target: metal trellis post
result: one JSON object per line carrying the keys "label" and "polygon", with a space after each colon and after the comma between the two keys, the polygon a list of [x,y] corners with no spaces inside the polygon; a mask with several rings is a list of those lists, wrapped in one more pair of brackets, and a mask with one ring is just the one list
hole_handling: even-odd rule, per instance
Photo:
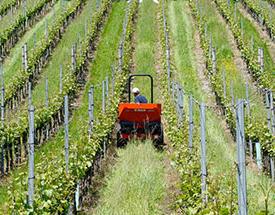
{"label": "metal trellis post", "polygon": [[189,97],[189,148],[191,152],[193,145],[193,125],[194,127],[193,118],[193,98],[191,94]]}
{"label": "metal trellis post", "polygon": [[60,63],[59,76],[59,90],[61,95],[63,89],[63,85],[62,81],[63,77],[61,76],[63,76],[62,72],[63,74],[63,69],[61,64]]}
{"label": "metal trellis post", "polygon": [[246,174],[245,153],[245,143],[244,122],[244,105],[243,100],[238,99],[237,103],[236,116],[236,123],[237,143],[237,149],[238,165],[237,163],[238,171],[238,177],[237,175],[238,183],[238,205],[239,215],[246,215],[247,213],[247,197],[246,178]]}
{"label": "metal trellis post", "polygon": [[64,112],[65,114],[64,119],[65,135],[65,160],[66,168],[66,172],[68,175],[69,167],[69,107],[68,96],[67,94],[64,98]]}
{"label": "metal trellis post", "polygon": [[89,115],[89,138],[90,138],[92,134],[92,130],[94,121],[94,88],[92,85],[89,91],[89,104],[88,108],[90,109],[88,109]]}
{"label": "metal trellis post", "polygon": [[29,168],[28,187],[28,204],[31,208],[33,206],[34,198],[34,180],[35,176],[34,171],[34,140],[35,142],[34,135],[35,130],[34,125],[34,107],[31,105],[29,109]]}
{"label": "metal trellis post", "polygon": [[102,84],[102,112],[105,113],[105,106],[106,108],[105,99],[105,82],[103,79]]}
{"label": "metal trellis post", "polygon": [[207,190],[207,186],[206,181],[207,175],[206,156],[206,129],[205,122],[206,124],[205,113],[205,104],[203,103],[201,103],[200,108],[200,116],[201,134],[201,171],[202,185],[201,190],[202,188],[202,200],[205,205],[207,202],[207,193],[206,195]]}

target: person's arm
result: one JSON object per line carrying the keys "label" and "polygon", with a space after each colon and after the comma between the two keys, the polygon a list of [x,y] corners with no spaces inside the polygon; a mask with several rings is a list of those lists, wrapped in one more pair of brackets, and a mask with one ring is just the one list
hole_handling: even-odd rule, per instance
{"label": "person's arm", "polygon": [[140,103],[137,95],[134,99],[135,104],[136,103]]}

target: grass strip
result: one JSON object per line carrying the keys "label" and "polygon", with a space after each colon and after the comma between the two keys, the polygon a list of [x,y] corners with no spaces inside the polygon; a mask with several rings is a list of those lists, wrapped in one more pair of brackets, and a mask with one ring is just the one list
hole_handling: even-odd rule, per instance
{"label": "grass strip", "polygon": [[[155,54],[157,38],[156,16],[157,8],[156,4],[152,1],[144,1],[140,6],[139,14],[138,15],[137,30],[135,38],[134,68],[136,70],[131,72],[134,74],[148,74],[152,75],[154,79],[156,75],[155,60]],[[150,80],[146,77],[137,77],[132,83],[132,87],[137,87],[140,89],[141,93],[145,95],[149,103],[151,97],[150,84]],[[154,93],[157,93],[156,87],[154,85]],[[155,100],[158,98],[155,94]],[[150,13],[147,13],[149,9]],[[131,100],[133,101],[133,97]]]}
{"label": "grass strip", "polygon": [[135,215],[150,214],[162,214],[160,209],[162,200],[165,192],[164,167],[161,154],[156,151],[151,141],[147,141],[143,143],[137,142],[132,142],[127,145],[125,149],[118,150],[118,156],[117,161],[111,173],[107,176],[106,187],[101,191],[102,193],[100,201],[98,206],[93,214],[131,214]]}

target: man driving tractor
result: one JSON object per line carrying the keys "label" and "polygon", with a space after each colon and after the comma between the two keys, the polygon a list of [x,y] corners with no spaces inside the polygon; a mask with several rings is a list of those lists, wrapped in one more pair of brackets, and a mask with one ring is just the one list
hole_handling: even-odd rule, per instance
{"label": "man driving tractor", "polygon": [[133,88],[132,93],[134,94],[135,98],[135,103],[145,103],[143,104],[147,103],[148,103],[148,102],[145,96],[144,96],[140,94],[140,90],[137,88]]}

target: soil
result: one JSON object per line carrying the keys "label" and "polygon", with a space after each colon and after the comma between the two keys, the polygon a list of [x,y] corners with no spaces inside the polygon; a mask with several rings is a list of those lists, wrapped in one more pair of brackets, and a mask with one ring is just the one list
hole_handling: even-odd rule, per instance
{"label": "soil", "polygon": [[[243,79],[248,81],[255,91],[257,91],[257,83],[253,81],[246,64],[241,55],[241,53],[237,46],[237,44],[232,32],[229,26],[221,15],[218,11],[218,8],[217,11],[217,19],[225,25],[226,25],[226,34],[233,52],[234,58],[234,64],[236,65],[240,72],[243,78]],[[214,2],[213,1],[212,3],[215,8],[216,6]],[[251,84],[252,83],[254,84]]]}
{"label": "soil", "polygon": [[[191,21],[193,23],[195,31],[195,45],[194,50],[197,68],[198,76],[201,82],[203,91],[206,93],[209,99],[210,105],[216,106],[215,99],[215,95],[213,91],[212,90],[211,83],[209,82],[209,78],[205,75],[204,71],[206,70],[206,62],[201,45],[200,47],[201,42],[198,30],[195,25],[193,18]],[[240,51],[239,51],[235,42],[235,40],[231,32],[229,27],[227,25],[227,34],[230,40],[230,43],[234,53],[234,62],[237,66],[242,68],[242,71],[247,71],[247,68],[245,63],[241,57]],[[222,113],[221,108],[217,107],[217,108],[213,109],[220,121],[223,129],[225,131],[226,137],[231,146],[235,145],[235,142],[234,137],[231,132],[226,122],[225,116]],[[259,171],[254,160],[249,158],[249,156],[247,156],[247,164],[248,168],[255,172]],[[225,22],[220,14],[219,14],[218,18],[223,22],[225,23]],[[242,75],[246,76],[250,75],[246,72]],[[250,77],[246,77],[250,79],[251,81]]]}
{"label": "soil", "polygon": [[[200,45],[201,43],[200,36],[193,19],[190,20],[193,26],[194,32],[194,39],[195,45],[193,48],[193,52],[195,57],[196,65],[196,70],[198,74],[198,77],[201,83],[202,91],[206,93],[205,94],[207,98],[207,103],[213,106],[215,103],[214,97],[215,95],[213,91],[212,90],[210,82],[208,81],[209,79],[206,75],[207,70],[206,65],[206,59],[205,59],[203,51]],[[188,13],[190,17],[192,17],[191,12],[189,6],[186,10]]]}
{"label": "soil", "polygon": [[180,195],[180,191],[179,184],[180,179],[178,173],[175,168],[171,165],[171,160],[168,158],[170,158],[172,153],[171,148],[169,145],[169,142],[166,141],[167,147],[164,159],[163,161],[165,169],[165,174],[166,188],[168,191],[164,197],[163,202],[164,202],[163,205],[162,210],[163,214],[179,214],[179,212],[175,211],[174,208],[174,204],[177,199],[177,196]]}
{"label": "soil", "polygon": [[85,199],[83,203],[82,204],[82,211],[79,212],[79,214],[93,214],[100,200],[100,192],[106,185],[107,177],[105,176],[109,175],[112,170],[112,167],[115,165],[116,161],[117,154],[116,153],[116,147],[113,143],[113,145],[111,145],[107,153],[107,154],[106,158],[104,158],[100,165],[100,169],[96,172],[94,178],[93,176],[93,181],[88,191],[87,195],[85,195]]}

